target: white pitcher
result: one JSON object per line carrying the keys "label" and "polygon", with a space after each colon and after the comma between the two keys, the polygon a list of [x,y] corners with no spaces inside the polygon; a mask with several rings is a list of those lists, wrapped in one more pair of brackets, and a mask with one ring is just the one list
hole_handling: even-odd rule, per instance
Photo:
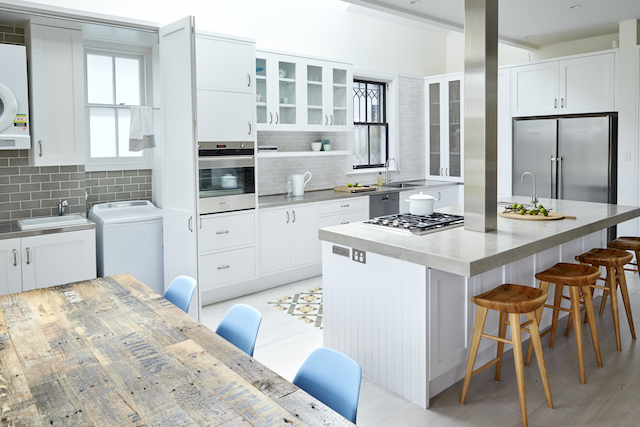
{"label": "white pitcher", "polygon": [[[304,192],[304,188],[311,178],[312,177],[311,172],[307,171],[304,175],[292,175],[293,195],[294,197],[299,196],[303,196]],[[309,176],[309,178],[305,180],[307,173]]]}

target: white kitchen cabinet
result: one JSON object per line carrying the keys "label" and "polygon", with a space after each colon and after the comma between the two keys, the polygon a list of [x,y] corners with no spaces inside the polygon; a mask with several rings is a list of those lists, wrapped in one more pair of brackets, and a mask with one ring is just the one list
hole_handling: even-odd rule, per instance
{"label": "white kitchen cabinet", "polygon": [[256,108],[257,114],[256,118],[258,130],[299,130],[301,126],[301,115],[299,107],[301,96],[301,87],[302,75],[300,59],[296,57],[259,51],[256,54]]}
{"label": "white kitchen cabinet", "polygon": [[86,163],[85,150],[84,87],[84,61],[82,31],[42,25],[32,24],[29,28],[29,64],[32,147],[29,154],[31,165],[37,166],[82,165]]}
{"label": "white kitchen cabinet", "polygon": [[230,284],[255,278],[256,274],[255,243],[255,211],[245,211],[220,214],[201,216],[198,235],[199,249],[199,275],[201,283],[201,289],[205,291],[230,285]]}
{"label": "white kitchen cabinet", "polygon": [[351,83],[353,79],[351,65],[334,63],[325,61],[308,59],[304,63],[304,78],[305,82],[304,97],[305,104],[304,127],[309,130],[326,131],[351,131],[353,123],[351,106],[353,101]]}
{"label": "white kitchen cabinet", "polygon": [[196,37],[196,62],[198,141],[228,142],[226,141],[253,141],[255,137],[255,101],[254,42],[246,40],[237,40],[205,33],[198,33]]}
{"label": "white kitchen cabinet", "polygon": [[96,248],[95,229],[41,235],[4,240],[0,240],[0,294],[5,294],[42,288],[96,278]]}
{"label": "white kitchen cabinet", "polygon": [[422,193],[423,194],[427,194],[440,199],[434,202],[434,209],[438,209],[446,207],[459,205],[459,185],[453,185],[453,186],[405,191],[401,192],[399,196],[399,205],[400,213],[406,213],[410,212],[409,204],[408,200],[410,196]]}
{"label": "white kitchen cabinet", "polygon": [[463,135],[462,117],[464,113],[463,98],[463,76],[459,74],[440,78],[426,80],[426,110],[428,115],[427,122],[427,142],[426,159],[429,178],[460,182],[463,181],[463,160],[464,156],[463,145]]}
{"label": "white kitchen cabinet", "polygon": [[606,53],[556,61],[550,61],[528,65],[513,67],[511,71],[511,85],[512,113],[513,117],[528,116],[589,113],[615,111],[615,53]]}
{"label": "white kitchen cabinet", "polygon": [[21,249],[20,238],[0,240],[0,295],[5,295],[22,291],[22,272]]}
{"label": "white kitchen cabinet", "polygon": [[260,258],[260,273],[265,274],[291,268],[317,263],[319,259],[318,234],[318,204],[297,204],[286,207],[261,210],[259,214]]}

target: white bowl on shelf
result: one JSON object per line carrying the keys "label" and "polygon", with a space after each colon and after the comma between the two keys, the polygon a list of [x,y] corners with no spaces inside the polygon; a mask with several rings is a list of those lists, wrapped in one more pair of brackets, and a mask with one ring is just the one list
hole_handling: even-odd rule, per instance
{"label": "white bowl on shelf", "polygon": [[320,151],[322,147],[322,143],[320,142],[313,142],[312,141],[311,146],[312,151]]}

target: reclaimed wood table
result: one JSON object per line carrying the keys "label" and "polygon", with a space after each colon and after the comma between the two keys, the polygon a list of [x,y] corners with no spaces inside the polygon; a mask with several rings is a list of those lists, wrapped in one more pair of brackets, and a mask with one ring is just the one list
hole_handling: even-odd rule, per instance
{"label": "reclaimed wood table", "polygon": [[13,426],[62,425],[85,426],[279,426],[354,426],[350,422],[226,341],[129,275],[125,274],[60,286],[0,296],[0,424]]}

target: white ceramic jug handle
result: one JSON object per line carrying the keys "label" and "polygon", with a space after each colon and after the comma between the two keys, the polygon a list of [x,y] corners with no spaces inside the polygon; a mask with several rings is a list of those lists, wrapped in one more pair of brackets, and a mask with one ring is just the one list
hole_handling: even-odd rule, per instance
{"label": "white ceramic jug handle", "polygon": [[312,176],[311,172],[308,171],[303,175],[306,176],[306,174],[309,174],[309,178],[308,179],[304,181],[303,187],[307,186],[306,185],[310,180]]}

